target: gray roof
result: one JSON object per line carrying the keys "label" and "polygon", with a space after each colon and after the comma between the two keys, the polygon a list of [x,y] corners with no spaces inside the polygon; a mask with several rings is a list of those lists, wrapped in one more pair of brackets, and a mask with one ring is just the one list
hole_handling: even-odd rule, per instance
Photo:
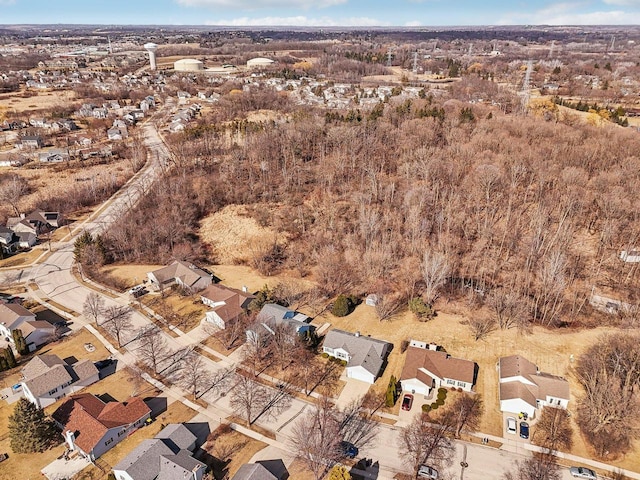
{"label": "gray roof", "polygon": [[159,467],[160,471],[156,479],[157,480],[182,480],[186,478],[191,478],[190,473],[205,467],[205,464],[193,458],[188,451],[183,450],[175,455],[164,455],[159,458]]}
{"label": "gray roof", "polygon": [[174,455],[178,451],[173,451],[165,441],[158,439],[146,439],[128,455],[116,465],[113,468],[113,470],[124,470],[135,480],[154,480],[157,476],[160,470],[160,464],[159,460],[160,456],[165,455],[169,456]]}
{"label": "gray roof", "polygon": [[22,369],[22,373],[25,379],[24,383],[34,396],[39,397],[60,386],[67,383],[71,383],[84,380],[98,374],[98,370],[92,361],[85,359],[72,366],[67,365],[65,362],[55,355],[37,355]]}
{"label": "gray roof", "polygon": [[270,472],[262,465],[257,463],[255,464],[245,464],[240,467],[236,473],[232,478],[232,480],[278,480],[278,478]]}
{"label": "gray roof", "polygon": [[35,397],[39,397],[56,388],[72,381],[72,377],[65,367],[62,365],[55,365],[54,367],[43,373],[35,377],[25,380],[24,383]]}
{"label": "gray roof", "polygon": [[346,366],[350,367],[360,366],[375,376],[379,374],[386,358],[392,348],[392,344],[366,336],[361,335],[336,329],[334,329],[327,333],[324,342],[324,347],[335,349],[342,349],[347,351],[351,358]]}
{"label": "gray roof", "polygon": [[49,369],[56,365],[65,365],[64,361],[55,355],[49,354],[44,354],[42,355],[38,355],[28,362],[21,372],[25,379],[33,378],[49,371]]}
{"label": "gray roof", "polygon": [[177,448],[181,450],[189,450],[196,440],[196,436],[183,424],[169,424],[154,437],[158,439],[166,439],[172,441]]}
{"label": "gray roof", "polygon": [[135,480],[183,480],[185,474],[205,465],[191,457],[191,453],[187,449],[195,442],[197,437],[183,424],[171,424],[167,426],[152,439],[145,440],[135,449],[115,466],[113,470],[124,470]]}
{"label": "gray roof", "polygon": [[3,322],[10,331],[18,327],[23,322],[19,320],[23,317],[30,317],[35,320],[35,314],[18,304],[0,304],[0,322]]}
{"label": "gray roof", "polygon": [[267,325],[279,325],[283,324],[287,325],[298,332],[300,327],[306,327],[313,329],[314,327],[309,325],[310,319],[309,317],[283,306],[272,303],[268,303],[263,306],[256,319],[261,323]]}
{"label": "gray roof", "polygon": [[77,381],[81,381],[91,377],[99,373],[93,361],[86,359],[84,359],[75,364],[71,367],[73,370],[77,379]]}

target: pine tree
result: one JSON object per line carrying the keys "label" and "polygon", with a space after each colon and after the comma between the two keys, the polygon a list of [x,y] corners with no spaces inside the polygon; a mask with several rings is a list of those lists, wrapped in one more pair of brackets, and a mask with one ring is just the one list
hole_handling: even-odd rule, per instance
{"label": "pine tree", "polygon": [[39,408],[24,398],[21,398],[16,404],[13,414],[8,418],[9,422],[9,432],[11,449],[16,453],[27,453],[42,452],[53,446],[60,437],[52,420],[46,417],[43,410]]}

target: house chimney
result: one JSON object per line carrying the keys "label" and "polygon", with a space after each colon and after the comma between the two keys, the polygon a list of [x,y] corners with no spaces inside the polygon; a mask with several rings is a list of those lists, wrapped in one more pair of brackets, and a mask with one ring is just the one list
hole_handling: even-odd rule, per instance
{"label": "house chimney", "polygon": [[68,445],[70,450],[75,450],[74,444],[75,442],[75,436],[73,432],[69,430],[68,429],[65,433],[65,439]]}
{"label": "house chimney", "polygon": [[248,291],[248,287],[245,285],[243,285],[242,288],[242,292],[247,293]]}
{"label": "house chimney", "polygon": [[356,331],[355,333],[355,337],[359,337],[360,335],[360,331]]}

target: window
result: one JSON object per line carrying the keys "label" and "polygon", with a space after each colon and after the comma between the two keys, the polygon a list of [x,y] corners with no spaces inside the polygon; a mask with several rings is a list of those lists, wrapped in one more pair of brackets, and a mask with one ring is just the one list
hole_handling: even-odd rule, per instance
{"label": "window", "polygon": [[58,391],[58,390],[57,386],[56,388],[50,391],[49,390],[49,395],[52,395]]}
{"label": "window", "polygon": [[464,382],[458,381],[457,384],[457,386],[461,387],[465,387],[466,385],[466,383]]}
{"label": "window", "polygon": [[451,379],[447,379],[447,382],[446,383],[451,385],[455,385],[455,381]]}
{"label": "window", "polygon": [[113,438],[111,438],[105,442],[105,446],[109,445],[109,444],[113,443],[114,439],[113,441]]}
{"label": "window", "polygon": [[120,437],[125,434],[125,430],[121,430],[123,431],[118,432],[118,437]]}

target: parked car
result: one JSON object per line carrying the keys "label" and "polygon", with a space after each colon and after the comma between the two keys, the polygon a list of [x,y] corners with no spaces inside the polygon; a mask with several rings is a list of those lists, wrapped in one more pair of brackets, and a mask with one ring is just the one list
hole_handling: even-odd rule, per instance
{"label": "parked car", "polygon": [[507,420],[507,433],[514,434],[516,433],[517,429],[517,423],[515,418],[513,417],[508,417]]}
{"label": "parked car", "polygon": [[351,443],[346,441],[341,441],[340,444],[340,449],[344,456],[351,459],[355,458],[358,455],[359,451],[357,447]]}
{"label": "parked car", "polygon": [[413,399],[413,395],[411,394],[406,394],[403,398],[402,405],[402,409],[408,411],[410,410],[412,405]]}
{"label": "parked car", "polygon": [[137,298],[145,294],[146,293],[145,286],[143,285],[138,285],[131,288],[128,292],[129,294]]}
{"label": "parked car", "polygon": [[425,465],[421,465],[419,468],[417,475],[418,478],[424,478],[434,480],[438,479],[438,471],[434,469],[435,468]]}
{"label": "parked car", "polygon": [[527,422],[521,421],[520,426],[520,437],[524,439],[528,439],[529,437],[529,426]]}
{"label": "parked car", "polygon": [[570,467],[570,474],[574,477],[589,480],[596,480],[597,476],[595,472],[589,468],[581,467]]}

